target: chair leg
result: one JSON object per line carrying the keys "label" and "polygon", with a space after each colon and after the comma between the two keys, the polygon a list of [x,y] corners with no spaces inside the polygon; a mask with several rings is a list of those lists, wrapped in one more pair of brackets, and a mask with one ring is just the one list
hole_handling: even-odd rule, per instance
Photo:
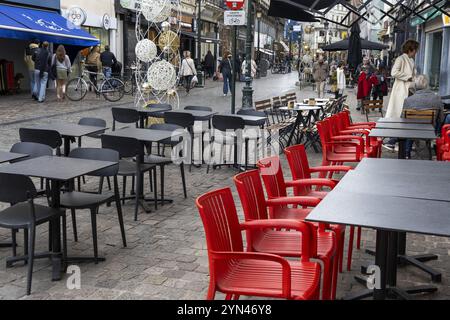
{"label": "chair leg", "polygon": [[[137,188],[135,195],[135,209],[134,220],[137,221],[138,221],[138,215],[139,203],[140,199],[139,199],[141,192],[140,188],[141,182],[140,184],[140,180],[139,176],[136,180],[137,180],[137,185],[136,190]],[[136,179],[132,179],[134,180]]]}
{"label": "chair leg", "polygon": [[332,260],[324,257],[321,259],[323,263],[323,272],[322,293],[322,300],[329,300],[331,299],[332,283]]}
{"label": "chair leg", "polygon": [[13,257],[16,257],[17,255],[17,240],[16,235],[17,231],[16,229],[12,229],[11,231],[12,245],[12,249]]}
{"label": "chair leg", "polygon": [[160,185],[161,201],[162,199],[161,205],[164,206],[164,198],[165,200],[164,190],[165,186],[164,185],[165,180],[164,176],[165,174],[165,170],[164,165],[161,165],[160,168]]}
{"label": "chair leg", "polygon": [[122,208],[120,199],[120,195],[118,185],[117,177],[114,177],[114,185],[115,201],[118,215],[119,225],[120,227],[123,244],[124,247],[127,247],[125,232],[123,217]]}
{"label": "chair leg", "polygon": [[79,176],[77,179],[77,185],[78,191],[81,191],[81,179]]}
{"label": "chair leg", "polygon": [[132,176],[132,188],[130,194],[133,195],[134,195],[136,191],[135,189],[136,181],[136,177],[134,176]]}
{"label": "chair leg", "polygon": [[107,182],[109,191],[112,191],[112,189],[110,177],[107,177]]}
{"label": "chair leg", "polygon": [[362,229],[363,228],[359,227],[357,229],[357,249],[359,250],[361,246],[361,241]]}
{"label": "chair leg", "polygon": [[97,214],[98,208],[91,208],[91,220],[92,232],[93,240],[94,256],[94,260],[95,264],[98,264],[98,255],[97,236]]}
{"label": "chair leg", "polygon": [[72,226],[74,239],[75,242],[78,242],[77,227],[76,217],[76,213],[75,209],[71,209]]}
{"label": "chair leg", "polygon": [[98,194],[102,194],[103,191],[104,177],[100,177],[99,186]]}
{"label": "chair leg", "polygon": [[181,173],[182,181],[184,196],[185,200],[187,197],[187,191],[186,187],[185,172],[184,163],[181,163],[180,165],[180,169]]}
{"label": "chair leg", "polygon": [[[28,229],[24,229],[24,254],[25,256],[29,254],[29,249],[28,251],[29,247],[25,244],[29,243],[29,233]],[[25,264],[27,264],[27,262],[25,259]],[[51,239],[51,236],[50,237]]]}
{"label": "chair leg", "polygon": [[33,271],[34,258],[35,236],[35,225],[31,225],[27,230],[27,234],[29,233],[28,243],[27,247],[28,247],[28,265],[27,284],[27,295],[31,294],[32,277]]}
{"label": "chair leg", "polygon": [[64,267],[64,271],[66,271],[66,267],[67,267],[66,263],[67,259],[67,230],[66,213],[64,212],[62,216],[62,233],[63,249],[63,253],[62,251],[63,257]]}
{"label": "chair leg", "polygon": [[151,170],[147,173],[149,173],[149,180],[150,192],[153,192],[153,183],[152,170]]}
{"label": "chair leg", "polygon": [[347,265],[347,270],[349,271],[351,270],[352,258],[353,247],[354,237],[355,228],[353,226],[351,227],[350,228],[350,234],[348,246],[348,250]]}
{"label": "chair leg", "polygon": [[122,198],[123,196],[122,204],[124,205],[125,203],[126,191],[127,177],[125,176],[123,176],[123,191],[122,191],[123,193]]}

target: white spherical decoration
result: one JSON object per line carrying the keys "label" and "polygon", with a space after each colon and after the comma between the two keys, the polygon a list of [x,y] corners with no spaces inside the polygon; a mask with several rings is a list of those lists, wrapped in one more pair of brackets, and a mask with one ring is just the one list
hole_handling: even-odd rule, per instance
{"label": "white spherical decoration", "polygon": [[167,21],[165,21],[161,23],[162,30],[165,31],[169,31],[170,29],[170,23]]}
{"label": "white spherical decoration", "polygon": [[171,89],[175,86],[177,77],[176,78],[176,73],[175,69],[172,64],[164,60],[153,63],[150,67],[147,74],[148,82],[154,90],[162,91]]}
{"label": "white spherical decoration", "polygon": [[156,57],[157,53],[157,49],[156,44],[152,41],[148,39],[143,39],[137,43],[135,50],[136,55],[139,60],[147,63],[151,61]]}
{"label": "white spherical decoration", "polygon": [[142,0],[141,5],[141,12],[149,22],[159,23],[164,21],[168,19],[171,13],[172,6],[170,0]]}

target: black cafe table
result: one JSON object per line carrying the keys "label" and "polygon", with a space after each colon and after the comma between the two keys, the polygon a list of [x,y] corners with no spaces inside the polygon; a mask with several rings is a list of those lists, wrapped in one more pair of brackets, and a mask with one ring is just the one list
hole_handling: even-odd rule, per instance
{"label": "black cafe table", "polygon": [[420,130],[431,131],[435,131],[435,128],[430,124],[405,123],[385,122],[377,122],[375,128],[380,129],[389,129],[410,130]]}
{"label": "black cafe table", "polygon": [[[444,193],[438,190],[443,184],[444,178],[438,180],[436,188],[432,186],[431,179],[425,181],[424,176],[425,172],[420,176],[411,173],[411,168],[406,169],[406,174],[399,170],[395,176],[390,173],[368,171],[379,165],[375,163],[378,159],[364,159],[361,163],[368,162],[360,168],[347,174],[333,191],[312,212],[306,220],[371,228],[377,230],[376,258],[375,262],[381,269],[382,273],[381,277],[382,285],[381,290],[367,291],[352,297],[357,298],[367,297],[374,293],[375,298],[385,298],[388,291],[404,298],[410,297],[404,291],[396,288],[396,277],[397,265],[400,259],[412,264],[415,257],[408,258],[404,253],[402,255],[401,235],[407,232],[441,236],[450,236],[450,216],[448,212],[450,200],[444,201]],[[423,195],[417,194],[417,190],[407,191],[412,179],[424,181],[424,190],[428,187],[431,191]],[[429,286],[424,286],[405,291],[411,293],[434,292],[437,288]],[[426,162],[425,166],[429,166],[429,161],[421,161]],[[390,160],[405,162],[405,160]],[[436,196],[431,192],[436,190]],[[425,258],[429,255],[421,255]],[[415,166],[421,165],[416,162]]]}
{"label": "black cafe table", "polygon": [[[155,143],[163,141],[163,140],[175,138],[180,135],[170,131],[148,129],[136,128],[123,128],[125,129],[118,130],[111,132],[105,133],[105,135],[119,137],[123,137],[136,139],[141,142],[143,150],[145,147],[145,143]],[[145,204],[145,202],[150,201],[155,201],[155,199],[149,198],[145,198],[143,191],[144,191],[143,183],[144,181],[144,175],[140,173],[136,182],[141,187],[136,190],[141,190],[142,194],[138,196],[140,196],[140,204],[147,213],[152,212]],[[164,198],[164,203],[171,203],[174,201],[171,199]],[[163,199],[157,199],[158,202],[163,202]],[[144,159],[140,159],[142,164],[144,161]]]}
{"label": "black cafe table", "polygon": [[138,107],[137,110],[139,113],[139,127],[141,128],[145,128],[145,121],[148,117],[163,118],[165,112],[172,110],[171,106],[167,104],[151,104],[146,107]]}
{"label": "black cafe table", "polygon": [[[1,151],[0,149],[0,164],[16,160],[24,159],[25,158],[29,156],[24,154],[13,153],[5,151]],[[4,243],[0,242],[0,248],[11,247],[12,245],[12,243]]]}
{"label": "black cafe table", "polygon": [[430,121],[425,119],[421,119],[403,118],[380,118],[376,121],[378,122],[387,123],[401,123],[420,124],[430,124]]}
{"label": "black cafe table", "polygon": [[3,163],[12,161],[17,160],[23,159],[29,156],[25,154],[11,153],[13,152],[1,151],[0,149],[0,164]]}
{"label": "black cafe table", "polygon": [[[51,188],[50,192],[51,206],[55,208],[60,208],[60,196],[61,188],[65,183],[77,178],[102,169],[115,165],[115,162],[89,160],[63,157],[48,156],[44,156],[6,165],[0,167],[0,173],[18,174],[31,177],[49,179]],[[52,234],[52,252],[51,257],[52,261],[53,275],[52,279],[56,281],[61,279],[62,264],[61,253],[61,228],[60,223],[51,223]],[[65,263],[72,261],[78,262],[91,260],[91,258],[78,258],[74,257],[66,259]],[[23,260],[23,257],[12,257],[6,262],[11,262]]]}
{"label": "black cafe table", "polygon": [[64,155],[67,157],[70,153],[70,146],[72,138],[79,138],[93,134],[101,133],[105,131],[105,128],[94,126],[81,125],[73,123],[65,122],[51,122],[51,123],[33,126],[31,127],[25,127],[31,129],[52,130],[56,131],[62,136],[64,144]]}
{"label": "black cafe table", "polygon": [[[311,126],[313,120],[317,122],[320,121],[320,112],[323,111],[323,107],[327,104],[325,103],[317,103],[316,105],[302,104],[296,103],[292,109],[284,108],[279,108],[283,110],[288,110],[297,111],[296,119],[293,127],[292,128],[288,142],[288,146],[292,145],[293,140],[296,133],[297,133],[297,137],[296,142],[298,144],[302,142],[303,136],[303,129],[309,129]],[[319,150],[316,145],[316,139],[311,131],[312,130],[306,130],[305,132],[307,137],[314,149],[316,153],[320,151]],[[302,114],[306,111],[307,115]]]}
{"label": "black cafe table", "polygon": [[[431,141],[436,139],[436,135],[434,131],[426,130],[416,130],[394,129],[383,129],[375,128],[370,131],[369,137],[388,138],[398,138],[399,142],[399,148],[398,159],[406,159],[406,140],[410,139],[417,140],[425,140],[430,145]],[[431,159],[431,147],[430,150],[430,161]]]}
{"label": "black cafe table", "polygon": [[246,126],[261,127],[261,128],[266,124],[267,118],[265,117],[256,116],[248,115],[233,114],[233,116],[239,117],[244,120]]}

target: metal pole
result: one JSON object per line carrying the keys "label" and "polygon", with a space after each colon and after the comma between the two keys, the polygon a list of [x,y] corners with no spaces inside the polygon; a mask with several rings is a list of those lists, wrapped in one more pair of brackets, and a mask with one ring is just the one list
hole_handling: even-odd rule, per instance
{"label": "metal pole", "polygon": [[201,70],[201,30],[202,26],[201,19],[201,0],[198,0],[198,7],[197,26],[197,67],[197,71]]}
{"label": "metal pole", "polygon": [[237,26],[233,26],[233,33],[232,52],[232,56],[233,60],[232,64],[233,68],[232,73],[232,89],[231,87],[232,94],[231,109],[231,113],[234,114],[236,113],[236,84],[237,68],[236,64],[237,60]]}
{"label": "metal pole", "polygon": [[257,43],[258,41],[257,46],[257,58],[259,64],[260,58],[260,22],[261,18],[259,16],[258,18],[258,28]]}
{"label": "metal pole", "polygon": [[246,70],[245,81],[246,83],[243,89],[242,108],[245,109],[253,109],[253,93],[251,71],[251,64],[253,40],[253,30],[252,26],[253,8],[252,0],[247,0],[247,28],[246,33],[247,31],[246,40]]}
{"label": "metal pole", "polygon": [[288,72],[291,73],[291,68],[292,62],[291,64],[292,47],[292,26],[290,26],[289,33],[289,48],[288,65]]}

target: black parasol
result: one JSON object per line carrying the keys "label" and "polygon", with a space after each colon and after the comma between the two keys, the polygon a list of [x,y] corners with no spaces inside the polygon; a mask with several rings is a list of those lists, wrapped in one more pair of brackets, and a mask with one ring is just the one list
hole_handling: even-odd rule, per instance
{"label": "black parasol", "polygon": [[355,23],[352,27],[350,32],[351,32],[350,38],[348,44],[348,62],[350,69],[351,69],[355,70],[362,61],[362,46],[361,42],[360,33],[361,31],[358,23]]}
{"label": "black parasol", "polygon": [[314,22],[318,21],[313,15],[305,11],[301,7],[296,6],[295,2],[300,2],[299,0],[293,1],[284,2],[282,1],[272,0],[268,11],[268,15],[270,16],[283,18],[306,22]]}
{"label": "black parasol", "polygon": [[[349,50],[349,41],[350,40],[346,39],[345,40],[339,41],[326,46],[322,48],[325,51],[345,51]],[[381,50],[386,49],[389,47],[388,46],[381,43],[369,41],[370,40],[361,39],[361,49],[370,50]]]}

